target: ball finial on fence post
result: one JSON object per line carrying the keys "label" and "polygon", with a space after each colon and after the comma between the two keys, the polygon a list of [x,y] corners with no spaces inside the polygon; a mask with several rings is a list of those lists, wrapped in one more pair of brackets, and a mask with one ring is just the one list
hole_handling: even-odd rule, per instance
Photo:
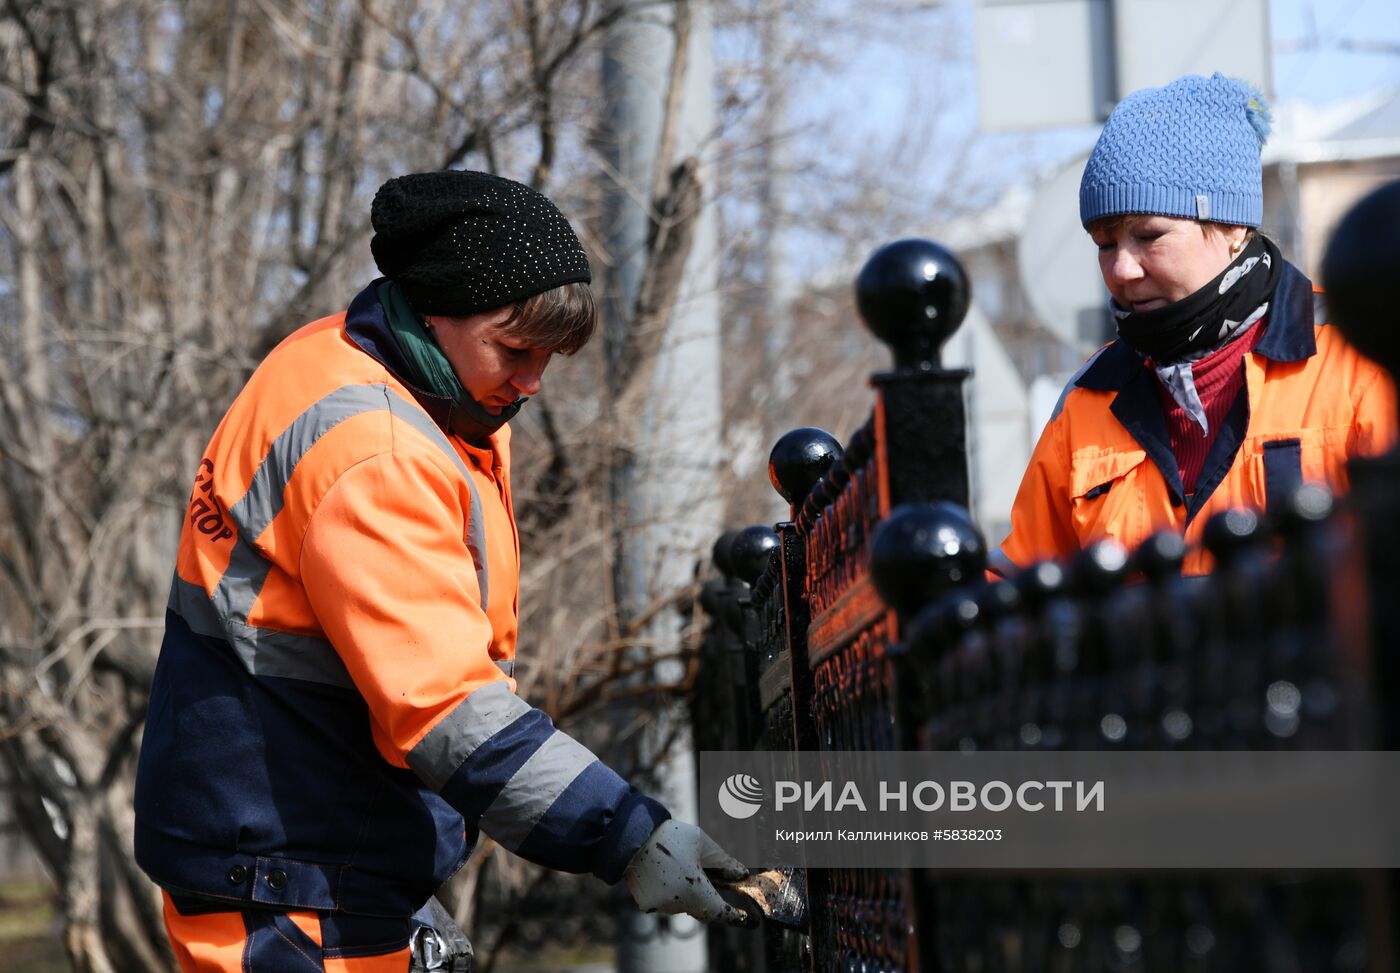
{"label": "ball finial on fence post", "polygon": [[954,255],[939,244],[920,238],[893,242],[875,251],[859,273],[855,289],[859,312],[869,330],[892,350],[895,368],[871,377],[877,396],[873,427],[877,474],[882,481],[881,512],[905,503],[942,500],[970,506],[964,381],[971,375],[966,369],[945,367],[941,359],[943,346],[961,324],[970,304],[971,290],[967,274]]}
{"label": "ball finial on fence post", "polygon": [[965,509],[950,502],[908,504],[897,509],[877,527],[870,541],[870,570],[874,586],[884,601],[902,615],[910,615],[955,586],[973,584],[982,579],[986,562],[985,542]]}
{"label": "ball finial on fence post", "polygon": [[732,578],[736,575],[733,558],[733,548],[740,531],[736,529],[731,529],[723,532],[713,545],[712,552],[712,560],[715,566],[726,579]]}
{"label": "ball finial on fence post", "polygon": [[780,547],[780,541],[776,532],[764,525],[756,525],[741,530],[734,541],[731,553],[735,574],[739,579],[751,585],[755,583],[767,567],[772,556]]}
{"label": "ball finial on fence post", "polygon": [[777,491],[796,511],[816,484],[843,454],[841,444],[826,431],[812,427],[801,427],[789,431],[778,439],[770,454],[768,467],[770,480]]}
{"label": "ball finial on fence post", "polygon": [[903,239],[880,248],[866,262],[856,281],[856,296],[859,313],[869,330],[892,349],[897,369],[929,370],[941,366],[941,349],[966,316],[971,294],[969,279],[956,257],[942,245],[923,239]]}

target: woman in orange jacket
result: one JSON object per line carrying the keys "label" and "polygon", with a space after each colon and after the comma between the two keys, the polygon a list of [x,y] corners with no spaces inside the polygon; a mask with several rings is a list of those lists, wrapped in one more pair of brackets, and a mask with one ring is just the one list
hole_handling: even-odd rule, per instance
{"label": "woman in orange jacket", "polygon": [[519,549],[510,485],[509,420],[539,387],[552,354],[578,351],[596,328],[587,257],[567,220],[548,199],[521,184],[483,173],[454,171],[403,176],[381,186],[372,207],[373,253],[382,273],[341,312],[295,331],[260,365],[218,426],[201,460],[185,521],[137,773],[136,859],[164,891],[165,919],[176,958],[184,971],[399,973],[409,968],[410,942],[426,919],[413,916],[465,860],[479,831],[532,862],[626,884],[642,908],[737,922],[743,916],[720,899],[703,868],[737,879],[746,871],[694,826],[676,821],[514,693]]}
{"label": "woman in orange jacket", "polygon": [[1110,117],[1085,167],[1080,189],[1081,220],[1094,242],[1119,333],[1070,379],[1034,451],[1013,506],[1011,531],[992,559],[992,573],[1006,575],[1041,559],[1067,556],[1100,539],[1111,538],[1131,549],[1157,530],[1184,532],[1191,550],[1184,570],[1201,574],[1208,563],[1199,543],[1204,522],[1216,511],[1238,506],[1265,509],[1305,480],[1344,490],[1348,457],[1382,451],[1395,439],[1395,390],[1382,370],[1346,344],[1327,322],[1323,297],[1258,229],[1263,209],[1260,151],[1269,132],[1269,112],[1257,90],[1218,73],[1209,78],[1190,75],[1162,88],[1139,90],[1123,100]]}

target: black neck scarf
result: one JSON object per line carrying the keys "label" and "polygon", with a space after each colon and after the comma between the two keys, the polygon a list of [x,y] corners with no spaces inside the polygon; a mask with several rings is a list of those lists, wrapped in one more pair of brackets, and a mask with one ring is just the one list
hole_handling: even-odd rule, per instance
{"label": "black neck scarf", "polygon": [[1119,337],[1140,355],[1160,365],[1200,356],[1232,335],[1237,326],[1270,298],[1276,285],[1283,261],[1277,246],[1261,234],[1257,236],[1218,276],[1189,296],[1165,306],[1142,312],[1128,312],[1110,299],[1110,307],[1116,319]]}

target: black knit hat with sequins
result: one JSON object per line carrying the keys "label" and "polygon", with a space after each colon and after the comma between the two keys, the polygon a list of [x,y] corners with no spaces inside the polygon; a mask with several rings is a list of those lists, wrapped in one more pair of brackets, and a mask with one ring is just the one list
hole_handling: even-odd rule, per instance
{"label": "black knit hat with sequins", "polygon": [[507,305],[571,282],[592,282],[587,255],[564,214],[541,193],[514,181],[483,172],[451,170],[406,175],[386,181],[379,189],[371,206],[372,253],[381,272],[398,283],[409,302],[418,313],[463,316]]}

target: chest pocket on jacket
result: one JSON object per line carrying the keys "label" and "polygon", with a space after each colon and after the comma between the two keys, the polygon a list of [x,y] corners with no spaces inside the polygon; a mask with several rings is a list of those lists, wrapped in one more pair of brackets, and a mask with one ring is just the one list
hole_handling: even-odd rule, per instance
{"label": "chest pocket on jacket", "polygon": [[1145,505],[1135,472],[1147,460],[1144,450],[1128,450],[1087,458],[1075,457],[1071,465],[1070,489],[1072,522],[1081,546],[1108,537],[1127,543],[1134,543],[1145,531]]}
{"label": "chest pocket on jacket", "polygon": [[1264,435],[1253,440],[1251,452],[1256,456],[1253,478],[1255,497],[1245,497],[1235,501],[1249,503],[1271,510],[1275,509],[1300,485],[1307,482],[1322,482],[1334,491],[1345,490],[1347,483],[1345,466],[1348,429],[1344,427],[1326,427],[1295,430],[1274,435]]}

